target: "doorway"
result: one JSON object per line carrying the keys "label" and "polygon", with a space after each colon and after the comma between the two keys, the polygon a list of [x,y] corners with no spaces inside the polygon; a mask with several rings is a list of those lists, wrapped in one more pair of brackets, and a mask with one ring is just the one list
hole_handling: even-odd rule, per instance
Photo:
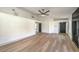
{"label": "doorway", "polygon": [[36,22],[36,33],[41,33],[42,25],[41,23]]}
{"label": "doorway", "polygon": [[66,33],[66,22],[60,22],[60,33]]}
{"label": "doorway", "polygon": [[41,32],[41,23],[39,23],[39,32]]}

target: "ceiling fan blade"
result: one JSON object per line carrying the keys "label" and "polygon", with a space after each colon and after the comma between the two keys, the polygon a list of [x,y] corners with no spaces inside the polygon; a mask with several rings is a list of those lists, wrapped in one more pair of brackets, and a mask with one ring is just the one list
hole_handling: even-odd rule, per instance
{"label": "ceiling fan blade", "polygon": [[39,9],[38,11],[42,14],[43,14]]}
{"label": "ceiling fan blade", "polygon": [[51,11],[49,10],[45,11],[45,9],[41,9],[43,10],[39,10],[37,11],[41,13],[38,15],[44,15],[48,16],[50,14],[46,14]]}

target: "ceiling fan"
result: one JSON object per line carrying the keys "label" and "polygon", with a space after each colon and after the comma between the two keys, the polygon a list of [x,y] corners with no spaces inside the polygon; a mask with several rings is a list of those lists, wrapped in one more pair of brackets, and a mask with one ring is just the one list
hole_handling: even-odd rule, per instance
{"label": "ceiling fan", "polygon": [[38,10],[38,11],[40,14],[39,15],[43,16],[47,16],[50,15],[46,13],[50,12],[50,10],[40,9],[42,10]]}

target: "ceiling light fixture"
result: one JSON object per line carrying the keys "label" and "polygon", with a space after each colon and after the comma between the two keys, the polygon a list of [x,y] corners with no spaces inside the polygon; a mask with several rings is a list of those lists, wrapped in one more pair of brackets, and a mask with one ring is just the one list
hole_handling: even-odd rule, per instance
{"label": "ceiling light fixture", "polygon": [[41,16],[47,16],[42,14],[41,14]]}

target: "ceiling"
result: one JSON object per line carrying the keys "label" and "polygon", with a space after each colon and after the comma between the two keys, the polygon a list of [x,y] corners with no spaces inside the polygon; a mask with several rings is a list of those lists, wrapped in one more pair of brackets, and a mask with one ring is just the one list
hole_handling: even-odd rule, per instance
{"label": "ceiling", "polygon": [[32,13],[37,15],[41,13],[38,12],[38,10],[43,9],[50,10],[50,12],[48,14],[50,15],[47,17],[52,17],[52,16],[56,17],[61,16],[71,15],[77,8],[78,7],[24,7],[24,9],[25,9]]}

